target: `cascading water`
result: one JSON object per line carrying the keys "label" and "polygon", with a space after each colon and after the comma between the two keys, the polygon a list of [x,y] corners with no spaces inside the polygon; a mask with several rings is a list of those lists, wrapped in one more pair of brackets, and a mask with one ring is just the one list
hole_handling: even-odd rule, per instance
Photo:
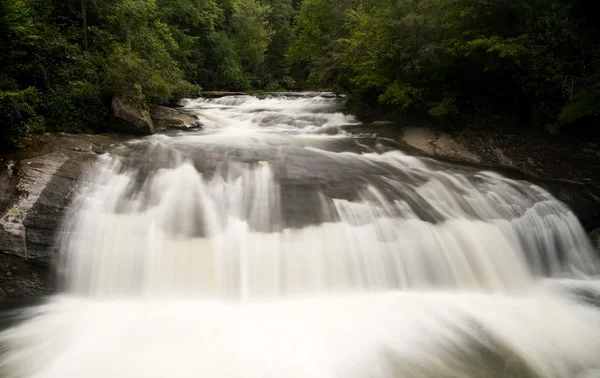
{"label": "cascading water", "polygon": [[0,334],[5,351],[0,362],[0,376],[15,377],[448,377],[600,377],[600,310],[567,294],[578,290],[600,293],[593,278],[600,266],[582,228],[570,210],[541,188],[494,174],[409,156],[399,151],[393,142],[368,136],[347,136],[339,127],[357,121],[343,112],[340,100],[315,93],[291,98],[239,96],[186,101],[185,108],[199,116],[205,128],[199,132],[155,136],[127,144],[101,158],[66,221],[60,243],[59,275],[64,293],[29,311],[24,322]]}

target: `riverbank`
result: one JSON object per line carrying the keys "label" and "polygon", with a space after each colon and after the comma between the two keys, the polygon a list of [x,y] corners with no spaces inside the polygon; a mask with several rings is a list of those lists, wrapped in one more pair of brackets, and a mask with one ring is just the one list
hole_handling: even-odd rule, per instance
{"label": "riverbank", "polygon": [[[600,138],[591,138],[549,134],[531,129],[524,129],[508,134],[497,132],[464,130],[451,134],[424,126],[413,126],[399,127],[390,122],[377,122],[369,124],[343,126],[344,131],[357,135],[369,135],[394,141],[398,144],[398,148],[412,155],[433,158],[455,164],[466,165],[479,169],[496,171],[514,179],[529,181],[543,187],[572,208],[588,232],[597,235],[600,222]],[[600,239],[595,239],[596,248],[600,246]]]}

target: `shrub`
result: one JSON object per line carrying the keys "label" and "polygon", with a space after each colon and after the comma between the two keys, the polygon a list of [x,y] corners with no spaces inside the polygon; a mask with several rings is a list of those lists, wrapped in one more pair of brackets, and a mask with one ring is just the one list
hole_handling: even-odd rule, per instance
{"label": "shrub", "polygon": [[46,105],[46,117],[48,128],[54,130],[68,132],[86,132],[90,130],[98,130],[103,128],[108,123],[109,111],[109,107],[107,103],[103,98],[102,91],[99,85],[84,81],[75,81],[59,87],[52,91],[48,97]]}
{"label": "shrub", "polygon": [[7,148],[10,149],[22,147],[22,138],[26,136],[33,131],[43,131],[43,120],[36,112],[34,107],[37,100],[37,92],[33,87],[22,91],[8,91],[0,92],[0,147],[3,149]]}

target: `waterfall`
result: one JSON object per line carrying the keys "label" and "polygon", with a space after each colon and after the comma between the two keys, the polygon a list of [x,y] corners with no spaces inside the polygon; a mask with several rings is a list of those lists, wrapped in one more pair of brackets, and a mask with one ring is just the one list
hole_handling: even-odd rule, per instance
{"label": "waterfall", "polygon": [[0,376],[17,377],[367,377],[595,377],[600,375],[600,310],[577,299],[559,282],[574,282],[600,294],[593,279],[600,269],[597,257],[581,225],[570,209],[542,188],[493,173],[410,156],[390,140],[344,133],[342,126],[359,122],[345,112],[341,100],[329,94],[312,93],[292,96],[234,96],[184,101],[184,109],[197,115],[205,128],[200,131],[154,136],[130,142],[99,158],[95,168],[82,179],[88,183],[71,207],[58,243],[60,252],[57,269],[63,292],[27,313],[24,322],[0,334],[0,342],[6,351],[0,360]]}

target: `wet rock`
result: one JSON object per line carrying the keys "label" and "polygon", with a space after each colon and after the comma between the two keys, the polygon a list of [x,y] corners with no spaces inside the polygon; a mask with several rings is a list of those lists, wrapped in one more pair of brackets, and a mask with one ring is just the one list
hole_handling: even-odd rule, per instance
{"label": "wet rock", "polygon": [[137,101],[115,96],[112,101],[112,112],[113,126],[116,130],[137,135],[149,135],[154,134],[154,126],[149,111],[148,106]]}
{"label": "wet rock", "polygon": [[530,181],[546,189],[558,199],[564,203],[575,213],[585,230],[589,232],[600,227],[600,188],[594,185],[584,184],[554,180],[546,180],[531,178]]}
{"label": "wet rock", "polygon": [[46,295],[52,292],[53,272],[44,264],[39,264],[16,256],[0,253],[0,298],[23,297],[34,297]]}
{"label": "wet rock", "polygon": [[301,98],[311,98],[315,97],[330,98],[342,98],[343,96],[335,93],[329,92],[284,92],[281,91],[277,92],[264,92],[255,94],[256,97],[262,99],[262,98],[275,97]]}
{"label": "wet rock", "polygon": [[202,125],[196,116],[189,114],[177,109],[154,105],[150,107],[150,115],[154,125],[155,131],[163,131],[169,129],[179,129],[184,130],[200,128]]}
{"label": "wet rock", "polygon": [[249,95],[247,93],[243,92],[237,92],[217,91],[210,91],[206,92],[203,92],[201,97],[208,98],[217,98],[221,97],[230,96]]}
{"label": "wet rock", "polygon": [[374,136],[382,139],[391,140],[397,143],[397,148],[411,155],[434,158],[438,161],[467,166],[479,170],[493,170],[515,180],[525,180],[544,188],[571,208],[588,232],[600,227],[600,155],[597,148],[600,141],[563,135],[549,135],[533,130],[522,130],[509,134],[487,130],[483,131],[471,130],[449,133],[424,126],[410,126],[402,127],[388,123],[375,123],[343,126],[342,129],[353,134]]}
{"label": "wet rock", "polygon": [[461,161],[465,161],[473,163],[482,163],[482,158],[471,151],[467,147],[445,132],[439,132],[429,128],[419,127],[405,127],[403,131],[402,139],[408,144],[432,156],[451,158]]}
{"label": "wet rock", "polygon": [[0,156],[0,222],[0,297],[41,296],[53,291],[52,266],[56,260],[55,242],[68,206],[85,183],[82,179],[82,173],[91,171],[98,153],[102,153],[125,137],[110,135],[91,135],[47,134],[39,137],[30,148],[11,155]]}
{"label": "wet rock", "polygon": [[590,240],[596,249],[600,251],[600,228],[596,228],[598,229],[595,229],[589,233]]}
{"label": "wet rock", "polygon": [[402,132],[400,127],[391,122],[381,121],[377,121],[372,123],[367,123],[352,125],[347,125],[341,126],[341,129],[345,131],[353,134],[360,135],[364,134],[369,135],[377,134],[387,138],[398,139],[402,138]]}

